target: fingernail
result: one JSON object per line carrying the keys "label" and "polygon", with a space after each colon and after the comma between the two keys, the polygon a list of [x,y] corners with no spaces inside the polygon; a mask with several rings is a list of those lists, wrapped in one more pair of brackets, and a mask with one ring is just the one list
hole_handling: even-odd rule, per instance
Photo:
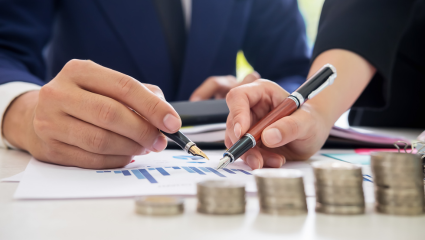
{"label": "fingernail", "polygon": [[178,131],[180,128],[181,124],[179,119],[173,115],[172,114],[168,114],[164,117],[163,122],[165,126],[169,131],[173,133]]}
{"label": "fingernail", "polygon": [[167,145],[167,141],[165,137],[161,135],[160,136],[159,135],[153,144],[154,151],[158,152],[164,150]]}
{"label": "fingernail", "polygon": [[257,158],[253,155],[249,155],[246,160],[248,165],[252,168],[250,169],[254,169],[252,170],[259,168],[259,162]]}
{"label": "fingernail", "polygon": [[266,129],[268,130],[264,131],[263,140],[264,141],[269,145],[273,145],[277,144],[282,141],[282,136],[279,130],[275,128],[270,128],[272,129]]}
{"label": "fingernail", "polygon": [[235,135],[239,140],[241,133],[241,125],[238,123],[237,122],[234,126],[234,131]]}
{"label": "fingernail", "polygon": [[267,165],[274,168],[280,168],[283,164],[283,159],[278,157],[272,157],[267,159]]}

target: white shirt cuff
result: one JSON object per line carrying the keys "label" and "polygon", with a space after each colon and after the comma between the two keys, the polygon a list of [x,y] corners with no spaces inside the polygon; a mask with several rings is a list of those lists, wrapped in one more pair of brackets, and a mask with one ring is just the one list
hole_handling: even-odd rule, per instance
{"label": "white shirt cuff", "polygon": [[17,149],[11,145],[6,139],[4,139],[2,130],[3,126],[2,127],[4,115],[10,104],[14,100],[21,95],[27,92],[35,90],[40,90],[41,86],[35,84],[24,82],[11,82],[9,83],[1,84],[0,87],[0,143],[0,148],[8,148]]}

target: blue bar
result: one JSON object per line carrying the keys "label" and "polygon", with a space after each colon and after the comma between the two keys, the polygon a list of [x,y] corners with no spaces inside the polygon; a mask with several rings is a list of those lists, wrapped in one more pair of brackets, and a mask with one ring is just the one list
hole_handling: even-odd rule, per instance
{"label": "blue bar", "polygon": [[115,174],[123,173],[121,171],[114,171]]}
{"label": "blue bar", "polygon": [[123,175],[126,176],[131,176],[131,173],[127,170],[122,170]]}
{"label": "blue bar", "polygon": [[231,169],[223,168],[223,170],[231,174],[236,174],[236,173],[230,170]]}
{"label": "blue bar", "polygon": [[112,172],[110,171],[103,171],[106,172]]}
{"label": "blue bar", "polygon": [[135,176],[139,179],[145,179],[145,178],[141,173],[140,171],[136,170],[131,170]]}
{"label": "blue bar", "polygon": [[157,170],[164,176],[169,176],[170,174],[162,168],[156,168],[156,170]]}
{"label": "blue bar", "polygon": [[244,170],[240,169],[237,170],[247,175],[252,175],[252,174]]}
{"label": "blue bar", "polygon": [[211,171],[204,167],[199,167],[199,169],[203,170],[205,172],[209,172]]}
{"label": "blue bar", "polygon": [[173,169],[180,169],[180,167],[173,167]]}
{"label": "blue bar", "polygon": [[150,170],[155,170],[155,168],[147,168]]}
{"label": "blue bar", "polygon": [[194,170],[196,172],[201,175],[207,175],[205,173],[195,167],[190,167],[190,169]]}
{"label": "blue bar", "polygon": [[193,170],[187,167],[181,167],[190,173],[195,173]]}
{"label": "blue bar", "polygon": [[158,183],[155,178],[153,178],[151,174],[145,169],[139,169],[139,170],[150,183]]}
{"label": "blue bar", "polygon": [[202,159],[204,158],[199,156],[185,155],[179,155],[177,156],[173,156],[173,158],[184,160],[197,160]]}
{"label": "blue bar", "polygon": [[103,171],[96,171],[96,173],[103,173]]}
{"label": "blue bar", "polygon": [[211,170],[209,171],[221,177],[227,177],[214,169],[210,167],[207,167],[208,170]]}

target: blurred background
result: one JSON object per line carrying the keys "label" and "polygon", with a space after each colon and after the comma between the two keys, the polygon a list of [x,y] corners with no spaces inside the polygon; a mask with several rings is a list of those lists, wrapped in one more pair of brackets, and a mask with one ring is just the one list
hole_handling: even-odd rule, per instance
{"label": "blurred background", "polygon": [[[298,4],[305,21],[308,39],[310,45],[312,48],[317,33],[317,29],[319,21],[321,11],[324,0],[298,0]],[[237,74],[237,80],[242,81],[244,77],[248,74],[253,71],[253,69],[246,60],[243,54],[243,52],[239,52],[236,60]]]}

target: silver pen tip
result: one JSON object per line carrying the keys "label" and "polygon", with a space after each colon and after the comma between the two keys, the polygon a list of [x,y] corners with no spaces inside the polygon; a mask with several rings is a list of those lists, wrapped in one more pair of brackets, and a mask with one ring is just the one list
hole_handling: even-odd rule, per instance
{"label": "silver pen tip", "polygon": [[229,156],[226,156],[222,158],[219,162],[218,167],[217,165],[217,170],[221,169],[225,167],[230,163],[231,159]]}

